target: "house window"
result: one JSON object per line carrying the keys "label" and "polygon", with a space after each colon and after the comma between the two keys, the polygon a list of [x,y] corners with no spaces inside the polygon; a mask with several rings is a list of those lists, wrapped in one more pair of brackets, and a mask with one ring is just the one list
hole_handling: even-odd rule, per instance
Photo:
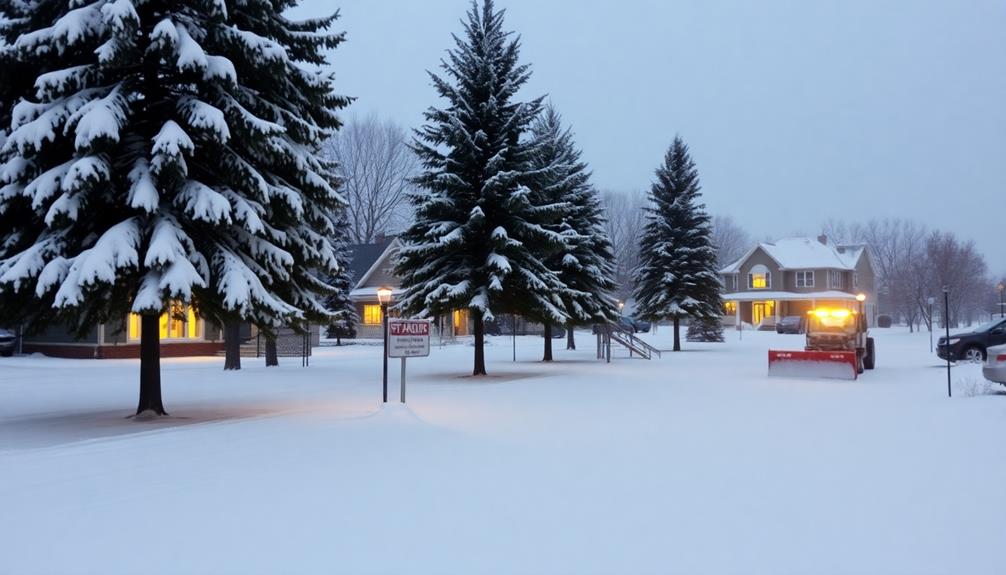
{"label": "house window", "polygon": [[815,287],[815,277],[813,271],[796,271],[796,287],[801,288]]}
{"label": "house window", "polygon": [[842,272],[833,270],[829,272],[829,287],[832,289],[843,289],[844,285],[843,281]]}
{"label": "house window", "polygon": [[730,316],[735,315],[737,310],[737,303],[733,301],[724,302],[724,314]]}
{"label": "house window", "polygon": [[730,277],[731,280],[732,290],[730,290],[735,292],[739,290],[738,283],[738,275],[733,273]]}
{"label": "house window", "polygon": [[[169,310],[161,315],[159,319],[159,339],[195,339],[199,337],[198,326],[198,320],[192,307],[180,302],[174,301],[170,303]],[[137,314],[130,314],[128,319],[127,336],[128,340],[139,340],[141,336],[141,316]]]}
{"label": "house window", "polygon": [[853,288],[855,289],[859,287],[859,276],[858,272],[853,272],[852,278],[853,284]]}
{"label": "house window", "polygon": [[380,325],[382,322],[381,304],[365,304],[363,308],[363,321],[364,325]]}
{"label": "house window", "polygon": [[748,289],[766,289],[771,287],[771,277],[770,273],[765,266],[759,264],[753,267],[748,275]]}

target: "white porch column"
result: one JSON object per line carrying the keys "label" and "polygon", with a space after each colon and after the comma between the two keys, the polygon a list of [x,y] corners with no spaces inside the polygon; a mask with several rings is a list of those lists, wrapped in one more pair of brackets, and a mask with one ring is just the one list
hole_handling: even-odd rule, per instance
{"label": "white porch column", "polygon": [[736,322],[735,327],[740,328],[741,324],[741,310],[740,301],[735,301],[735,316]]}

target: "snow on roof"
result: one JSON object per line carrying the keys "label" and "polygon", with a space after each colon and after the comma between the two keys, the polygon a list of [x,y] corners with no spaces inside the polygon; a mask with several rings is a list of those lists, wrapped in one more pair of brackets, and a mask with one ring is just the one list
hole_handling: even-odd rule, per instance
{"label": "snow on roof", "polygon": [[853,270],[866,247],[861,245],[847,245],[839,246],[829,243],[825,244],[815,238],[799,237],[790,237],[771,242],[762,242],[753,248],[737,261],[719,271],[726,274],[739,272],[741,266],[759,247],[779,265],[780,269],[830,269]]}
{"label": "snow on roof", "polygon": [[856,297],[855,294],[835,290],[804,293],[781,291],[757,291],[740,292],[725,294],[721,295],[724,301],[760,301],[765,300],[788,301],[819,300],[848,300],[855,301]]}
{"label": "snow on roof", "polygon": [[[350,291],[349,296],[351,300],[359,300],[372,299],[376,301],[378,296],[377,291],[380,288],[376,286],[369,287],[357,288]],[[392,293],[392,298],[395,298],[405,292],[400,288],[393,288],[391,289]]]}

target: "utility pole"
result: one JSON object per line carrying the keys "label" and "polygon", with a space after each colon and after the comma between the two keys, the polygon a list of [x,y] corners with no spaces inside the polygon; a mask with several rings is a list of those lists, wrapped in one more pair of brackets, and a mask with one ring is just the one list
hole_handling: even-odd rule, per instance
{"label": "utility pole", "polygon": [[947,385],[948,397],[952,397],[951,382],[951,365],[949,349],[950,351],[949,306],[949,290],[947,286],[943,286],[944,302],[944,321],[946,328],[947,356],[946,362],[947,364]]}

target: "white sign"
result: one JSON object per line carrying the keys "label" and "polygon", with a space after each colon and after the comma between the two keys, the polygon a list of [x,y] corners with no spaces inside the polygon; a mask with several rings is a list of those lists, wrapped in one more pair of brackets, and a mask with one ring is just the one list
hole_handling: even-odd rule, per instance
{"label": "white sign", "polygon": [[427,320],[401,319],[388,319],[388,357],[394,358],[423,357],[430,356],[430,342],[431,322]]}

